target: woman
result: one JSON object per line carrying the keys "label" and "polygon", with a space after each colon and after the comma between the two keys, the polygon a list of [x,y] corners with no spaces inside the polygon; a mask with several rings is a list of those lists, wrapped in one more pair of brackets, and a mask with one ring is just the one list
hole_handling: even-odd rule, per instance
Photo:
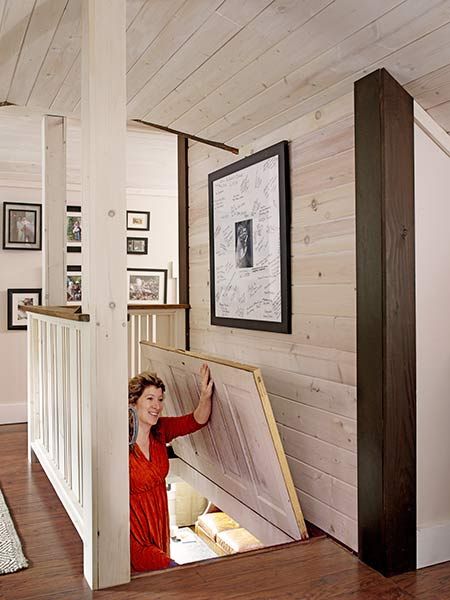
{"label": "woman", "polygon": [[138,426],[136,441],[130,448],[129,462],[130,476],[130,542],[131,566],[134,571],[146,571],[166,568],[173,565],[169,555],[170,544],[168,506],[165,479],[168,473],[169,467],[166,444],[176,437],[192,433],[202,428],[208,422],[211,412],[211,402],[213,385],[208,367],[205,363],[201,368],[201,390],[199,403],[193,413],[178,417],[161,417],[163,406],[165,385],[155,374],[143,373],[129,380],[129,404],[134,407],[137,414]]}

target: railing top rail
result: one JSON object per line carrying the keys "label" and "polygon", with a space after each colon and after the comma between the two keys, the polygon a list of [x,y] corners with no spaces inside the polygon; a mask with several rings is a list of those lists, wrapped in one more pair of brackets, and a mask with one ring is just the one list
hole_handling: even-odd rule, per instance
{"label": "railing top rail", "polygon": [[80,307],[76,306],[55,306],[51,307],[43,306],[36,307],[26,306],[22,309],[29,312],[51,317],[55,317],[72,321],[87,322],[90,320],[90,315],[79,312]]}
{"label": "railing top rail", "polygon": [[189,309],[191,305],[187,304],[128,304],[128,310],[164,310],[185,309]]}

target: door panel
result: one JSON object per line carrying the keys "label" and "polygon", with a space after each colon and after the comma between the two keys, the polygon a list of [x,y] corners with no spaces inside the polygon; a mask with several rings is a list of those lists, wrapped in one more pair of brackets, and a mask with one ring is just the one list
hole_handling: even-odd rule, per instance
{"label": "door panel", "polygon": [[260,371],[252,367],[219,359],[161,347],[147,342],[141,342],[144,367],[158,374],[166,384],[165,415],[175,416],[192,412],[198,403],[200,384],[199,370],[204,361],[208,363],[214,383],[213,406],[211,418],[207,426],[194,434],[174,440],[172,445],[177,456],[188,465],[264,519],[295,540],[307,537],[303,518]]}

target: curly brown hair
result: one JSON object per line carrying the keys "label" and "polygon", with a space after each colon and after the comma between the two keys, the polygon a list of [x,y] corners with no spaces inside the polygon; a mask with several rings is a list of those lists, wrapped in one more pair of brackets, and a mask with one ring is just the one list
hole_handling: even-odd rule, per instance
{"label": "curly brown hair", "polygon": [[[161,389],[164,395],[165,389],[165,384],[155,373],[147,372],[143,372],[129,379],[128,388],[128,404],[132,406],[136,405],[137,401],[147,387],[152,386],[158,389]],[[158,423],[152,427],[152,433],[155,438],[159,439],[160,437]],[[135,444],[130,445],[130,452],[135,452]]]}
{"label": "curly brown hair", "polygon": [[146,372],[142,372],[129,380],[128,387],[128,400],[129,404],[135,405],[137,401],[147,387],[152,386],[156,388],[161,389],[164,394],[165,390],[165,383],[158,377],[156,373]]}

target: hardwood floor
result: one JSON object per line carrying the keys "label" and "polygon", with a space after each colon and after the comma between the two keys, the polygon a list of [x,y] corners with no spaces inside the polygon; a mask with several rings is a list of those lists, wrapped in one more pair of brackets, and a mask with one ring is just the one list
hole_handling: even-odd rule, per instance
{"label": "hardwood floor", "polygon": [[89,589],[82,576],[82,544],[39,464],[28,465],[26,457],[26,429],[24,425],[0,426],[0,484],[23,544],[25,554],[30,562],[30,567],[24,571],[0,577],[0,600],[225,600],[327,600],[382,600],[393,599],[450,600],[450,563],[387,579],[364,565],[352,554],[328,538],[314,538],[311,542],[295,544],[238,557],[218,559],[199,565],[187,566],[134,579],[130,584],[93,593]]}

